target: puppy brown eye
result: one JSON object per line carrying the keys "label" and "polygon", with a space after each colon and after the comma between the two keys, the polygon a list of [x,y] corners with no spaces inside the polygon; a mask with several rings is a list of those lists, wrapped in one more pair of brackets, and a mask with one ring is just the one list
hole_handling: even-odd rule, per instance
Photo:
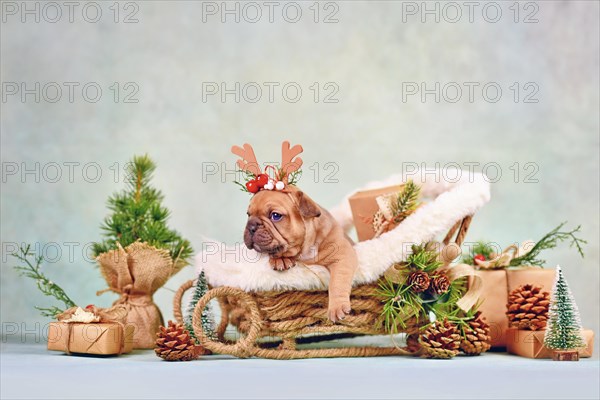
{"label": "puppy brown eye", "polygon": [[283,215],[276,212],[271,212],[270,217],[271,220],[275,222],[280,221],[283,217]]}

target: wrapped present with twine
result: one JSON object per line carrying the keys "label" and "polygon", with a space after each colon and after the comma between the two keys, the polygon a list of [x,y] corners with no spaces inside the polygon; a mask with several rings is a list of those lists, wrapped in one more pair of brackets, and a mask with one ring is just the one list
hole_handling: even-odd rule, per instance
{"label": "wrapped present with twine", "polygon": [[411,180],[408,180],[405,184],[376,189],[357,192],[348,199],[351,207],[358,238],[359,242],[379,237],[380,235],[393,229],[417,209],[419,205],[420,187]]}
{"label": "wrapped present with twine", "polygon": [[169,278],[180,270],[186,263],[179,259],[172,260],[168,250],[156,248],[146,243],[136,242],[124,248],[117,242],[117,249],[100,254],[96,259],[99,265],[102,274],[108,284],[108,288],[97,293],[101,294],[107,291],[118,293],[120,297],[113,305],[122,305],[126,310],[126,325],[133,325],[135,329],[133,348],[153,348],[159,327],[164,324],[162,315],[158,307],[153,301],[153,294],[166,283]]}
{"label": "wrapped present with twine", "polygon": [[[547,348],[544,344],[544,331],[540,331],[520,330],[516,328],[510,328],[506,331],[507,353],[514,354],[523,357],[539,359],[549,359],[553,357],[553,350]],[[578,354],[580,358],[587,358],[592,357],[594,344],[594,331],[585,328],[581,333],[587,346],[578,349]]]}
{"label": "wrapped present with twine", "polygon": [[511,261],[525,254],[533,247],[534,243],[530,241],[526,241],[519,246],[511,245],[498,254],[491,253],[489,260],[474,260],[477,269],[476,273],[481,279],[480,283],[482,292],[480,310],[490,326],[491,346],[497,348],[504,348],[507,344],[507,331],[509,327],[509,322],[506,314],[509,295],[515,289],[523,285],[534,285],[545,291],[551,290],[556,272],[552,269],[547,269],[537,266],[511,266]]}
{"label": "wrapped present with twine", "polygon": [[126,324],[127,311],[125,306],[120,304],[109,308],[99,308],[90,305],[83,309],[77,306],[68,309],[57,316],[58,322],[50,322],[48,334],[48,350],[62,351],[71,354],[117,355],[127,353],[132,350],[135,326]]}

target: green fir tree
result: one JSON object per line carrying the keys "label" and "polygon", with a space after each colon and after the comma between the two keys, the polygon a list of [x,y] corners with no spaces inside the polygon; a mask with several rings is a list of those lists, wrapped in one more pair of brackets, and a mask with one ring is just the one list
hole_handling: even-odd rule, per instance
{"label": "green fir tree", "polygon": [[578,309],[566,280],[563,275],[561,268],[557,265],[555,282],[552,290],[548,321],[544,340],[544,344],[547,348],[555,350],[572,350],[586,347],[585,341],[582,335],[582,327]]}
{"label": "green fir tree", "polygon": [[[194,310],[198,302],[209,289],[203,270],[199,275],[195,285],[191,300],[188,307],[186,315],[184,319],[186,329],[189,331],[191,336],[199,343],[194,331],[192,323]],[[201,322],[203,330],[210,339],[216,339],[215,330],[215,320],[209,303],[202,313]]]}
{"label": "green fir tree", "polygon": [[102,228],[106,240],[93,245],[94,256],[115,249],[118,243],[125,247],[139,240],[147,243],[157,248],[169,250],[171,257],[185,263],[191,257],[193,250],[189,242],[181,237],[175,230],[168,229],[167,222],[170,213],[168,209],[161,204],[164,197],[160,191],[150,186],[152,175],[156,167],[154,163],[148,156],[134,156],[133,160],[126,167],[127,186],[125,190],[110,197],[108,201],[108,207],[113,214],[105,218]]}

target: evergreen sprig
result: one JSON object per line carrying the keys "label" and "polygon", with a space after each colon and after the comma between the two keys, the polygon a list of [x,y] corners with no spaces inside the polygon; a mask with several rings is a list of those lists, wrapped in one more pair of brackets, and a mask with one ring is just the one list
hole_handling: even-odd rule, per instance
{"label": "evergreen sprig", "polygon": [[[583,246],[587,241],[575,235],[581,230],[581,225],[569,231],[560,231],[567,222],[563,222],[540,239],[534,245],[528,252],[511,260],[509,266],[514,267],[524,265],[531,265],[543,267],[547,260],[539,258],[540,253],[544,250],[552,249],[558,246],[562,242],[570,240],[570,247],[575,247],[580,255],[584,258]],[[479,241],[470,249],[469,254],[463,257],[462,262],[471,265],[475,265],[474,256],[478,254],[483,255],[488,261],[497,251],[491,243]]]}
{"label": "evergreen sprig", "polygon": [[169,250],[171,257],[185,262],[191,257],[193,250],[189,242],[181,237],[177,231],[169,229],[167,222],[171,212],[160,203],[165,199],[160,191],[149,185],[156,167],[154,163],[147,155],[133,157],[133,161],[126,166],[126,181],[127,187],[124,191],[115,194],[108,199],[108,207],[112,214],[105,218],[101,228],[106,239],[93,245],[94,256],[115,249],[117,242],[125,247],[137,241],[146,242],[155,247]]}
{"label": "evergreen sprig", "polygon": [[411,180],[408,180],[394,201],[391,205],[391,209],[395,224],[396,223],[400,223],[419,206],[420,187]]}
{"label": "evergreen sprig", "polygon": [[435,315],[436,320],[441,320],[445,318],[457,324],[467,324],[469,320],[473,318],[474,309],[467,313],[461,310],[456,304],[466,291],[466,278],[460,278],[453,281],[450,285],[448,292],[441,295],[435,295],[428,291],[419,293],[412,292],[410,285],[396,283],[386,277],[379,280],[376,296],[383,303],[380,321],[384,326],[386,331],[393,334],[398,333],[398,328],[405,329],[407,321],[414,317],[422,319],[428,319],[431,312]]}
{"label": "evergreen sprig", "polygon": [[407,321],[412,318],[427,319],[430,313],[434,314],[438,320],[446,319],[459,321],[462,312],[456,304],[466,291],[466,278],[460,278],[451,282],[447,292],[440,295],[427,291],[417,293],[411,289],[411,285],[406,283],[406,278],[411,272],[422,271],[431,276],[443,264],[438,258],[438,254],[430,243],[422,245],[412,245],[412,252],[403,263],[396,264],[394,269],[398,279],[391,280],[389,276],[385,276],[379,280],[376,296],[383,303],[380,321],[384,326],[386,331],[393,334],[398,332],[398,328],[405,329]]}
{"label": "evergreen sprig", "polygon": [[[256,178],[255,174],[249,171],[245,170],[239,170],[238,173],[241,173],[243,177],[242,180],[246,182]],[[239,186],[241,191],[249,193],[248,189],[246,188],[245,184],[241,183],[240,182],[236,180],[237,181],[233,181],[233,183]]]}
{"label": "evergreen sprig", "polygon": [[386,331],[394,334],[398,332],[398,327],[405,329],[407,320],[414,316],[419,316],[424,314],[424,310],[421,299],[418,295],[411,291],[409,285],[397,284],[386,277],[380,280],[378,289],[376,295],[383,303],[381,318]]}
{"label": "evergreen sprig", "polygon": [[424,245],[412,245],[412,252],[407,258],[405,262],[408,269],[415,270],[420,270],[429,273],[434,271],[442,265],[442,263],[438,258],[438,253],[430,248],[429,244]]}
{"label": "evergreen sprig", "polygon": [[535,243],[531,250],[522,256],[512,259],[509,266],[532,265],[543,266],[546,262],[546,260],[538,258],[541,251],[554,248],[560,243],[565,241],[570,240],[570,247],[575,246],[582,259],[584,256],[582,245],[587,243],[585,239],[578,238],[575,234],[581,231],[581,225],[578,226],[570,231],[560,231],[567,222],[563,222]]}
{"label": "evergreen sprig", "polygon": [[466,334],[468,328],[470,328],[469,322],[474,319],[478,310],[480,303],[479,303],[474,306],[467,312],[463,311],[463,310],[456,307],[454,311],[444,316],[448,321],[452,323],[458,328],[459,332],[463,339],[467,339]]}
{"label": "evergreen sprig", "polygon": [[[64,304],[64,309],[53,306],[49,308],[35,307],[36,309],[40,310],[42,315],[48,317],[54,317],[62,312],[66,309],[75,306],[75,304],[64,291],[63,289],[45,276],[41,270],[41,264],[43,260],[43,256],[35,256],[30,250],[30,244],[24,248],[20,247],[19,252],[11,254],[26,265],[13,266],[18,271],[20,275],[33,279],[36,283],[38,288],[44,295],[53,297]],[[29,258],[34,256],[33,263]]]}
{"label": "evergreen sprig", "polygon": [[288,174],[288,184],[291,185],[297,185],[298,182],[302,175],[302,170],[299,169]]}
{"label": "evergreen sprig", "polygon": [[469,254],[464,256],[462,260],[463,263],[471,265],[475,265],[474,256],[480,254],[484,256],[488,261],[491,257],[492,253],[496,253],[496,250],[489,242],[479,241],[474,244],[470,250]]}

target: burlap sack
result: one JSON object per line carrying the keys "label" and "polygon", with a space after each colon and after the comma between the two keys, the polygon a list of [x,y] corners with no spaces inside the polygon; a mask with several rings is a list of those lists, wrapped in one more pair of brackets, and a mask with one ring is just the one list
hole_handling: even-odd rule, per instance
{"label": "burlap sack", "polygon": [[136,242],[123,249],[119,244],[117,249],[99,255],[96,259],[99,264],[101,272],[109,286],[107,290],[118,293],[122,296],[112,304],[123,304],[127,310],[126,324],[135,326],[133,348],[153,348],[156,340],[156,333],[163,324],[162,313],[153,301],[152,297],[156,290],[163,286],[169,278],[180,270],[186,263],[172,260],[167,250],[155,248],[146,243]]}

